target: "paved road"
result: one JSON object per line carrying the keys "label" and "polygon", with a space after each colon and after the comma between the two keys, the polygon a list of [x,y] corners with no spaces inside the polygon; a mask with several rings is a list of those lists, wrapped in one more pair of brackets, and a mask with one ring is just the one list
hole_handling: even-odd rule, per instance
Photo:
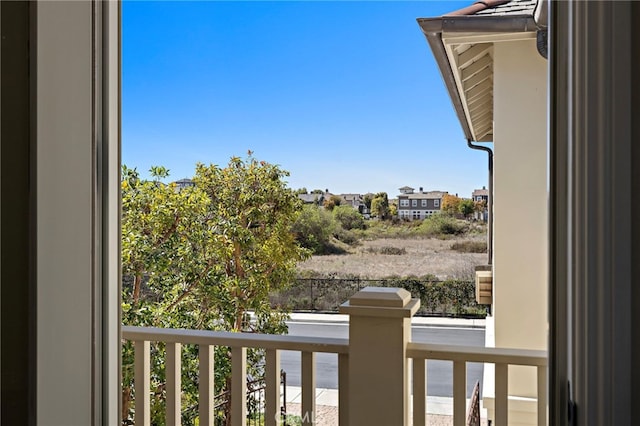
{"label": "paved road", "polygon": [[[413,326],[412,331],[412,341],[428,343],[451,344],[479,346],[484,346],[484,328],[466,328],[419,326]],[[442,361],[427,361],[427,395],[452,397],[452,362]],[[344,323],[310,322],[297,322],[289,322],[289,335],[299,335],[319,337],[348,338],[348,324]],[[318,353],[316,356],[317,388],[337,389],[337,355]],[[300,352],[283,351],[281,361],[281,368],[285,370],[287,375],[287,385],[300,386]],[[467,367],[467,392],[470,397],[476,379],[482,383],[483,364],[469,363]]]}

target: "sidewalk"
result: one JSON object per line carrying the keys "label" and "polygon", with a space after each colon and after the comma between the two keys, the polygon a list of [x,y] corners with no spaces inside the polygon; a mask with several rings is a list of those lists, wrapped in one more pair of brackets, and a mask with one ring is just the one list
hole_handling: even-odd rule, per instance
{"label": "sidewalk", "polygon": [[[316,393],[316,411],[315,426],[333,426],[338,424],[338,390],[317,388]],[[447,426],[453,424],[453,398],[447,397],[427,396],[427,426]],[[474,319],[431,317],[412,317],[412,327],[440,327],[485,329],[486,319]],[[289,322],[310,323],[320,323],[345,325],[349,324],[349,316],[335,313],[292,313]],[[286,405],[288,414],[301,415],[301,388],[296,386],[286,386]],[[481,401],[481,426],[487,426],[486,412]],[[465,404],[469,405],[469,398]]]}
{"label": "sidewalk", "polygon": [[[471,319],[457,318],[435,317],[412,317],[412,325],[417,326],[447,327],[468,328],[485,328],[486,319]],[[312,322],[343,323],[349,323],[349,316],[344,314],[324,313],[292,313],[289,321],[296,322]]]}
{"label": "sidewalk", "polygon": [[[316,389],[317,420],[316,425],[334,425],[338,424],[337,420],[338,412],[338,390],[334,389]],[[427,396],[427,416],[430,417],[429,422],[430,425],[448,425],[452,424],[453,407],[453,398],[447,397]],[[301,403],[301,388],[294,386],[286,386],[287,413],[292,414],[300,415]],[[483,423],[481,424],[486,424],[486,411],[480,400]],[[469,398],[465,404],[469,405]]]}

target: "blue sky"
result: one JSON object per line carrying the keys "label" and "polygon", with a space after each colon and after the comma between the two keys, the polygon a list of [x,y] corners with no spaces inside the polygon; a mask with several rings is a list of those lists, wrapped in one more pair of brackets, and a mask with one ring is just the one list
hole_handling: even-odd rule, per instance
{"label": "blue sky", "polygon": [[468,5],[471,1],[285,2],[123,2],[123,112],[122,125],[123,163],[144,172],[154,165],[169,167],[173,180],[193,175],[195,162],[225,165],[231,156],[244,156],[250,148],[256,158],[278,164],[290,172],[288,183],[291,188],[328,189],[333,193],[386,191],[393,198],[404,185],[427,190],[444,190],[468,197],[473,189],[487,184],[486,155],[469,149],[431,52],[414,18],[436,16]]}

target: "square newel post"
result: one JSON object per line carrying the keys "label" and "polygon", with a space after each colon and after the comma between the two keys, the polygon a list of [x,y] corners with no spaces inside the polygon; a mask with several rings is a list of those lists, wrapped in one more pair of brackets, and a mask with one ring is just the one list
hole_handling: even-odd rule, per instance
{"label": "square newel post", "polygon": [[357,293],[347,302],[340,306],[340,312],[350,314],[348,378],[349,425],[386,426],[409,425],[409,372],[406,348],[411,336],[411,319],[421,304],[419,299],[413,299],[407,290],[395,288],[367,287]]}

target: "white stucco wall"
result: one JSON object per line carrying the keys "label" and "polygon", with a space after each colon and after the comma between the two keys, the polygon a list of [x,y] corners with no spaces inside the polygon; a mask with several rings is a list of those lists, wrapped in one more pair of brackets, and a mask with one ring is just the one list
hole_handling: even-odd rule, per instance
{"label": "white stucco wall", "polygon": [[[547,348],[547,254],[548,250],[547,219],[548,194],[547,189],[547,61],[537,53],[534,40],[495,43],[494,48],[494,294],[495,346],[543,350]],[[509,395],[536,396],[536,381],[535,370],[511,367],[509,373]]]}

